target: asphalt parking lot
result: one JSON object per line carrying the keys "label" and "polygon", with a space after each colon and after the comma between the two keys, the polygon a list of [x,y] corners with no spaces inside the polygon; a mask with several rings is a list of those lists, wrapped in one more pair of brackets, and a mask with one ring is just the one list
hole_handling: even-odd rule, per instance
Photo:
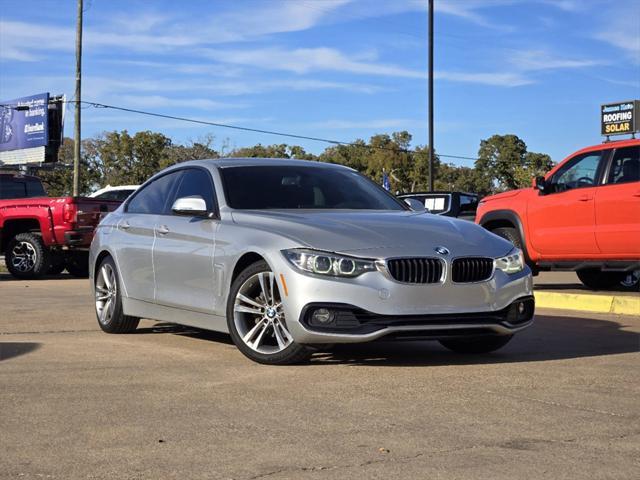
{"label": "asphalt parking lot", "polygon": [[15,281],[0,272],[0,478],[113,479],[166,479],[463,478],[590,478],[637,479],[640,460],[640,317],[538,310],[537,323],[498,353],[483,357],[456,355],[432,343],[379,343],[344,347],[316,355],[310,364],[291,367],[269,367],[251,363],[236,350],[227,336],[144,321],[137,334],[116,336],[101,333],[95,320],[88,282],[63,276],[56,280]]}

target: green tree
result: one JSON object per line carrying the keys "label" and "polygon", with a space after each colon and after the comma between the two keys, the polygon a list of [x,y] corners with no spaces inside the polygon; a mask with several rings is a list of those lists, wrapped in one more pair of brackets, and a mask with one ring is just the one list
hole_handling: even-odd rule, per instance
{"label": "green tree", "polygon": [[[38,175],[45,186],[48,195],[54,197],[72,195],[73,189],[74,139],[65,137],[58,153],[58,162],[53,164],[47,165],[38,171]],[[85,148],[87,142],[83,142],[81,153],[80,166],[79,189],[80,195],[87,195],[94,190],[94,186],[99,180],[95,172],[91,167],[86,155]]]}
{"label": "green tree", "polygon": [[133,137],[124,129],[122,132],[112,131],[88,140],[85,147],[89,168],[95,171],[100,181],[101,186],[109,185],[140,184],[163,168],[171,164],[167,148],[171,146],[171,140],[162,134],[148,131],[137,132]]}
{"label": "green tree", "polygon": [[515,135],[494,135],[488,139],[481,141],[478,157],[475,163],[475,167],[481,175],[486,176],[494,182],[498,190],[519,189],[524,175],[524,159],[526,152],[526,146],[525,142]]}

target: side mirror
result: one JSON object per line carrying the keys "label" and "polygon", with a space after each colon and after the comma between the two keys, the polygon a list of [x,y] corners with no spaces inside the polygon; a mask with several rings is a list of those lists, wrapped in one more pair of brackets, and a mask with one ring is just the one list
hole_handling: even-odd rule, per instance
{"label": "side mirror", "polygon": [[534,187],[538,189],[541,193],[546,193],[546,191],[548,187],[548,185],[544,177],[540,176],[535,178],[534,183]]}
{"label": "side mirror", "polygon": [[207,216],[209,212],[207,209],[205,200],[200,196],[190,196],[176,199],[176,200],[172,206],[172,212],[177,215],[192,216]]}
{"label": "side mirror", "polygon": [[412,211],[419,212],[428,212],[428,210],[422,202],[414,198],[405,198],[404,201],[410,208]]}

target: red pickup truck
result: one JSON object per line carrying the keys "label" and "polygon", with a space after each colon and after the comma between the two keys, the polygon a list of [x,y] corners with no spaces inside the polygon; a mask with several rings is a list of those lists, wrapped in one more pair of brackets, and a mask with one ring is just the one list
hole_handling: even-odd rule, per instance
{"label": "red pickup truck", "polygon": [[613,287],[620,282],[631,283],[640,269],[640,139],[604,143],[585,148],[571,155],[561,162],[545,176],[535,179],[533,188],[510,191],[483,198],[477,209],[476,222],[498,235],[508,239],[523,250],[526,260],[534,272],[554,269],[575,270],[580,279],[586,286],[596,289]]}
{"label": "red pickup truck", "polygon": [[0,174],[0,251],[4,254],[7,268],[12,275],[18,278],[37,278],[49,273],[54,274],[59,273],[65,269],[74,276],[84,277],[88,275],[88,251],[93,235],[94,230],[104,213],[114,210],[122,202],[100,200],[82,197],[71,197],[51,198],[47,197],[43,185],[37,177],[11,174]]}

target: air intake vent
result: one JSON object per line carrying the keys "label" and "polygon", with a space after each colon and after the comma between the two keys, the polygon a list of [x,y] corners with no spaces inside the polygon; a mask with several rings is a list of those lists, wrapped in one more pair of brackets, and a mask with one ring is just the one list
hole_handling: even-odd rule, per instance
{"label": "air intake vent", "polygon": [[392,277],[399,282],[417,284],[423,284],[436,283],[440,282],[443,272],[443,263],[440,259],[434,258],[404,258],[400,259],[387,260],[387,267]]}
{"label": "air intake vent", "polygon": [[487,280],[492,276],[494,265],[494,260],[490,258],[474,257],[470,257],[466,258],[459,258],[452,261],[452,281],[458,283],[463,283],[478,282]]}

